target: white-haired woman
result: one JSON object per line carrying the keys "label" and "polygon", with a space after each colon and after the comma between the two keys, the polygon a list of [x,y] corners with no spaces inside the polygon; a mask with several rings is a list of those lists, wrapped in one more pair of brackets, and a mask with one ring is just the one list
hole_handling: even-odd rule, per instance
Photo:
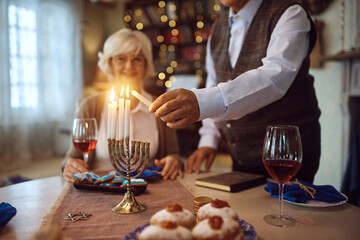
{"label": "white-haired woman", "polygon": [[[152,46],[150,41],[144,33],[127,29],[122,29],[110,36],[106,41],[104,45],[103,53],[99,53],[99,58],[98,65],[113,84],[119,97],[120,86],[125,86],[129,84],[131,89],[140,92],[145,97],[149,99],[156,98],[143,90],[143,84],[144,80],[154,75],[154,69],[152,57]],[[178,154],[179,150],[175,131],[167,127],[164,123],[148,112],[148,107],[141,103],[135,98],[131,97],[131,123],[130,138],[138,140],[151,142],[150,147],[150,165],[152,165],[163,168],[162,173],[164,179],[175,179],[181,172],[183,164]],[[71,144],[70,148],[65,157],[61,165],[64,179],[70,182],[74,181],[72,176],[74,173],[98,170],[109,170],[113,168],[109,160],[108,153],[106,130],[107,118],[107,103],[111,92],[104,92],[88,98],[82,101],[76,117],[87,118],[91,117],[96,118],[99,130],[97,147],[89,156],[89,165],[85,164],[82,158],[82,154]]]}

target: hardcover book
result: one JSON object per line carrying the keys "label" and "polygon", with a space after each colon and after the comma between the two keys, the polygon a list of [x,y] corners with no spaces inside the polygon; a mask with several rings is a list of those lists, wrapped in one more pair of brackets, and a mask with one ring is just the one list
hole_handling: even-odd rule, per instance
{"label": "hardcover book", "polygon": [[244,190],[260,185],[267,183],[267,177],[262,175],[241,172],[237,172],[233,172],[225,173],[213,176],[202,178],[196,179],[195,183],[199,186],[207,187],[211,188],[225,191],[230,192],[236,192]]}

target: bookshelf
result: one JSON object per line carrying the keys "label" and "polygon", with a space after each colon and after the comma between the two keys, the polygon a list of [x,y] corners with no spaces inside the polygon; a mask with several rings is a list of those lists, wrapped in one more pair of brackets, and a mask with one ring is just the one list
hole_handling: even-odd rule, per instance
{"label": "bookshelf", "polygon": [[[211,29],[212,24],[224,10],[220,0],[174,0],[170,1],[166,0],[134,0],[126,2],[124,13],[124,25],[128,28],[143,31],[150,39],[153,46],[154,64],[157,74],[156,78],[145,80],[145,89],[149,92],[155,95],[159,95],[165,92],[167,88],[171,89],[175,86],[186,88],[185,79],[189,80],[189,75],[193,76],[193,86],[200,88],[205,87],[206,74],[205,65],[206,45]],[[201,126],[200,121],[182,129],[177,130],[177,133],[181,154],[186,157],[196,150],[199,140],[198,130]]]}
{"label": "bookshelf", "polygon": [[150,39],[153,45],[154,64],[157,75],[155,79],[151,79],[147,84],[147,90],[153,94],[158,95],[162,93],[176,81],[176,75],[188,74],[195,75],[197,80],[197,86],[201,88],[205,86],[206,73],[205,66],[206,42],[210,33],[212,24],[217,17],[224,9],[219,0],[174,0],[170,1],[166,0],[135,0],[126,2],[123,21],[126,27],[132,29],[136,29],[144,32]]}

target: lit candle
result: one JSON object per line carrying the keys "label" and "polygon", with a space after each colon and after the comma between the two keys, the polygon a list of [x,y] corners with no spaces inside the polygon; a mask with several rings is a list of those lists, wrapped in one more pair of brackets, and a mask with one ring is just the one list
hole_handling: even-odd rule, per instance
{"label": "lit candle", "polygon": [[110,103],[108,104],[111,104],[110,111],[110,129],[110,139],[115,139],[115,135],[116,131],[115,132],[116,124],[116,118],[117,102],[115,100],[115,95],[114,90],[112,87],[110,98]]}
{"label": "lit candle", "polygon": [[114,96],[113,106],[112,111],[113,109],[112,118],[112,136],[111,134],[112,139],[115,139],[116,137],[116,120],[117,114],[116,116],[117,110],[117,102],[115,97]]}
{"label": "lit candle", "polygon": [[108,107],[107,122],[107,139],[111,139],[111,123],[112,115],[111,117],[112,113],[112,104],[111,100],[109,100]]}
{"label": "lit candle", "polygon": [[132,90],[132,95],[142,102],[143,103],[149,107],[150,107],[151,103],[152,105],[151,101],[150,101],[146,98],[137,92],[138,91]]}
{"label": "lit candle", "polygon": [[119,100],[119,121],[118,136],[120,140],[123,140],[124,138],[124,106],[125,102],[124,95],[124,87],[122,87],[121,90],[121,92]]}
{"label": "lit candle", "polygon": [[129,138],[130,132],[130,102],[131,104],[129,97],[129,85],[127,85],[126,95],[125,106],[125,127],[124,132],[125,132],[124,136],[126,138],[124,139]]}

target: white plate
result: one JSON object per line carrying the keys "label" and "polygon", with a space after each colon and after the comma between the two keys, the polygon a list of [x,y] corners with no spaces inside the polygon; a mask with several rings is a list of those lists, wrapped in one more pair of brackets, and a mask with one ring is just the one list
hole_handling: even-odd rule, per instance
{"label": "white plate", "polygon": [[312,200],[308,200],[304,203],[298,203],[286,200],[287,199],[283,199],[285,200],[283,201],[293,205],[304,207],[311,207],[318,208],[327,207],[338,206],[343,204],[347,202],[348,200],[347,196],[345,194],[341,193],[346,199],[342,201],[336,202],[325,202]]}

